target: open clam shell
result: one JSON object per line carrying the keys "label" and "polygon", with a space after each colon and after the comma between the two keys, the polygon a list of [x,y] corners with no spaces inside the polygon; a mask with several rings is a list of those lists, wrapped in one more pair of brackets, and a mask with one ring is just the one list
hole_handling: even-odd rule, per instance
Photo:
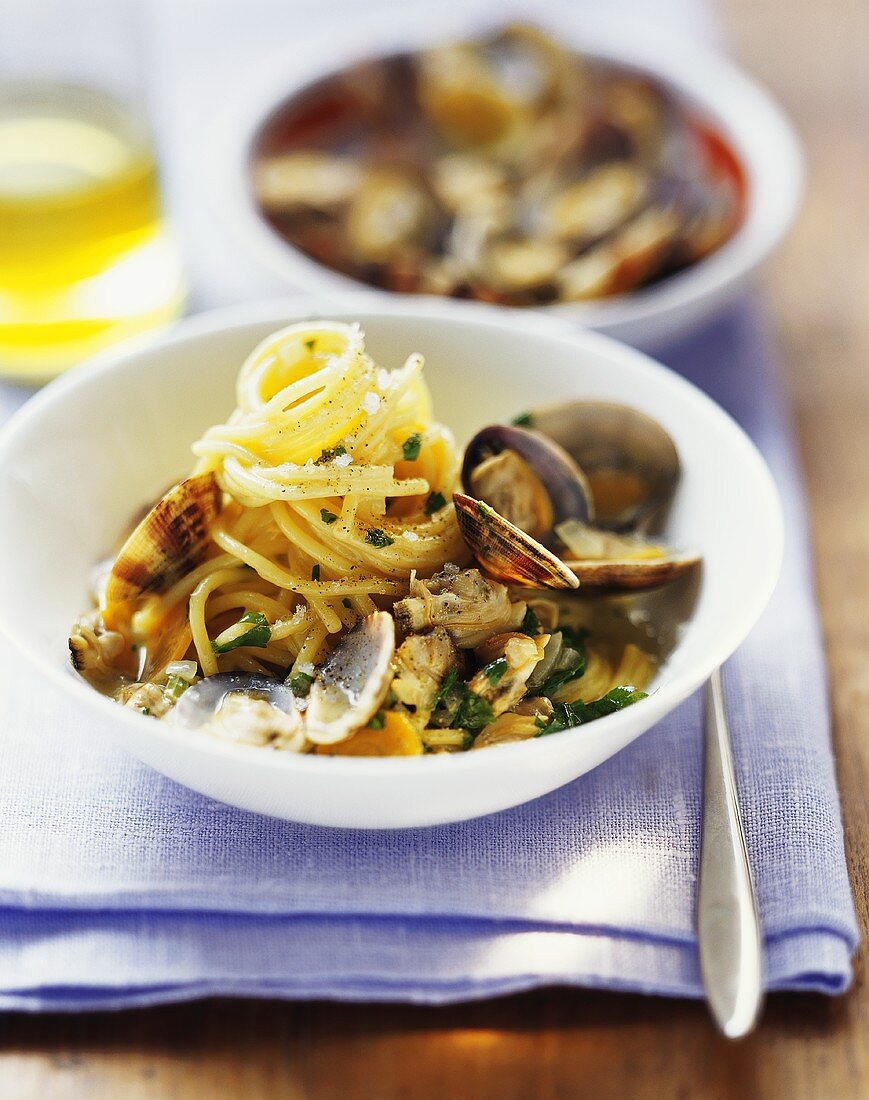
{"label": "open clam shell", "polygon": [[574,516],[589,522],[594,516],[589,483],[571,456],[555,442],[535,432],[511,425],[493,425],[480,430],[467,445],[462,470],[462,484],[470,495],[487,503],[499,514],[526,533],[548,546],[554,525]]}
{"label": "open clam shell", "polygon": [[206,677],[189,687],[179,699],[174,708],[174,721],[188,729],[198,729],[213,719],[228,696],[238,694],[267,702],[290,716],[296,712],[296,700],[290,688],[278,680],[261,674],[241,672],[217,673]]}
{"label": "open clam shell", "polygon": [[577,520],[569,520],[559,526],[557,532],[567,548],[562,557],[564,563],[578,578],[584,590],[613,593],[653,588],[670,583],[699,564],[701,556],[691,551],[681,551],[634,536],[625,536],[591,528]]}
{"label": "open clam shell", "polygon": [[[529,426],[555,442],[568,453],[586,477],[594,503],[594,522],[598,527],[621,532],[646,528],[661,517],[674,492],[680,478],[680,462],[673,439],[656,420],[631,407],[616,403],[585,401],[572,401],[541,407],[529,412]],[[576,512],[576,518],[585,518]]]}
{"label": "open clam shell", "polygon": [[375,612],[365,618],[343,638],[318,670],[310,691],[305,715],[307,736],[313,744],[323,745],[341,742],[366,725],[380,708],[386,696],[393,676],[392,663],[395,652],[395,620],[386,612]]}
{"label": "open clam shell", "polygon": [[166,589],[201,562],[209,546],[211,525],[221,509],[221,492],[212,472],[187,478],[171,489],[148,513],[124,543],[110,571],[102,595],[104,617],[108,626],[116,626],[139,597]]}
{"label": "open clam shell", "polygon": [[535,588],[575,589],[580,585],[578,579],[564,563],[545,547],[501,515],[486,503],[461,493],[453,493],[458,524],[465,540],[481,567],[490,575],[506,583]]}

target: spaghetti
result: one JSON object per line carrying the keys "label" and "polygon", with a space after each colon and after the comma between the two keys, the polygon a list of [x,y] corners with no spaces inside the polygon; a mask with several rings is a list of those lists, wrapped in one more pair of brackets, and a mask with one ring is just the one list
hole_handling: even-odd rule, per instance
{"label": "spaghetti", "polygon": [[[422,377],[423,357],[413,354],[400,370],[382,370],[366,352],[360,327],[324,322],[295,324],[272,335],[252,352],[238,376],[237,407],[225,424],[212,427],[192,448],[199,459],[195,474],[212,472],[229,500],[212,527],[213,553],[150,608],[149,616],[165,616],[174,605],[187,600],[192,638],[201,673],[314,663],[323,657],[327,639],[376,609],[373,596],[397,598],[406,593],[411,572],[428,577],[446,562],[467,558],[450,499],[458,475],[458,455],[450,431],[432,420],[430,395]],[[269,643],[253,653],[242,646],[216,654],[213,642],[238,612],[261,612],[271,622]],[[147,634],[148,623],[140,618],[137,626]]]}

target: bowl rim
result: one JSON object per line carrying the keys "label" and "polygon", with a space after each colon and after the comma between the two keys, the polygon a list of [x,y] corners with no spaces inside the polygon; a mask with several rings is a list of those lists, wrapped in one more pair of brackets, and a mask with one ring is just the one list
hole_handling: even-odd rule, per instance
{"label": "bowl rim", "polygon": [[[294,321],[345,311],[381,317],[418,318],[421,322],[463,321],[484,329],[512,327],[571,342],[579,353],[586,351],[608,358],[617,370],[626,365],[652,379],[652,385],[677,392],[701,415],[717,424],[754,470],[753,480],[770,526],[766,538],[768,568],[739,618],[718,632],[718,643],[690,668],[662,684],[641,703],[649,720],[629,741],[641,735],[701,685],[733,654],[759,619],[778,581],[784,550],[784,519],[778,491],[763,456],[736,421],[697,386],[642,352],[608,336],[531,311],[524,313],[504,307],[446,299],[418,300],[413,308],[401,300],[372,301],[367,295],[353,302],[299,296],[215,309],[178,321],[155,335],[135,337],[88,360],[55,379],[23,405],[0,430],[0,479],[13,467],[16,445],[38,423],[43,412],[63,402],[68,392],[97,383],[105,375],[124,374],[141,356],[158,357],[164,348],[268,323],[276,329]],[[292,772],[338,768],[352,775],[369,776],[381,769],[403,775],[435,768],[491,769],[493,759],[486,753],[426,754],[412,757],[357,757],[273,752],[217,738],[190,739],[188,731],[143,716],[100,694],[67,665],[61,667],[51,656],[30,647],[0,607],[0,635],[38,671],[44,674],[61,692],[113,724],[140,735],[145,733],[176,748]],[[545,749],[554,750],[576,731],[568,729],[539,740],[496,746],[500,761]],[[619,730],[633,723],[629,707],[597,720],[606,723],[612,740],[617,742]],[[13,566],[15,560],[3,554],[4,542],[0,537],[0,568]]]}
{"label": "bowl rim", "polygon": [[[642,69],[666,84],[683,100],[695,105],[728,139],[746,171],[748,200],[744,220],[730,239],[703,260],[655,284],[632,293],[581,303],[555,302],[521,310],[566,316],[588,327],[644,326],[725,292],[756,269],[774,251],[790,227],[801,204],[805,179],[805,159],[799,139],[784,111],[762,85],[727,58],[692,39],[664,31],[643,19],[619,21],[599,12],[584,12],[581,22],[559,0],[533,15],[533,23],[566,35],[571,47]],[[226,99],[209,134],[210,179],[218,181],[211,197],[221,228],[285,285],[384,298],[443,300],[442,296],[407,294],[367,285],[312,259],[270,227],[261,214],[250,187],[249,168],[252,145],[262,125],[279,105],[314,81],[341,70],[347,63],[481,31],[510,21],[510,12],[491,0],[469,7],[464,0],[442,0],[436,14],[382,7],[368,11],[364,21],[305,34],[290,49],[279,47],[262,59],[256,78]]]}

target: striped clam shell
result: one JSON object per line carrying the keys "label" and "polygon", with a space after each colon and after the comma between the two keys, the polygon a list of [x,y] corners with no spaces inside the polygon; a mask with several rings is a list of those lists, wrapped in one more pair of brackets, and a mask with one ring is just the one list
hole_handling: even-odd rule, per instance
{"label": "striped clam shell", "polygon": [[462,493],[453,493],[458,523],[464,539],[485,572],[503,582],[528,587],[541,588],[576,589],[580,581],[560,559],[485,503]]}
{"label": "striped clam shell", "polygon": [[187,478],[169,490],[141,521],[123,545],[112,567],[104,590],[103,601],[105,608],[131,603],[146,594],[164,591],[202,561],[210,543],[211,527],[221,508],[221,493],[213,472]]}

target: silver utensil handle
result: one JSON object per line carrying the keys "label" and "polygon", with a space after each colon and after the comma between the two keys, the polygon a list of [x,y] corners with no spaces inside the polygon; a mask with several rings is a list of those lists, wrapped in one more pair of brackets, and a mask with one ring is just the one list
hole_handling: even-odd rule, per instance
{"label": "silver utensil handle", "polygon": [[763,998],[761,935],[755,895],[740,816],[720,672],[716,670],[707,682],[705,717],[705,773],[697,920],[701,972],[711,1012],[720,1030],[729,1038],[738,1038],[753,1030]]}

